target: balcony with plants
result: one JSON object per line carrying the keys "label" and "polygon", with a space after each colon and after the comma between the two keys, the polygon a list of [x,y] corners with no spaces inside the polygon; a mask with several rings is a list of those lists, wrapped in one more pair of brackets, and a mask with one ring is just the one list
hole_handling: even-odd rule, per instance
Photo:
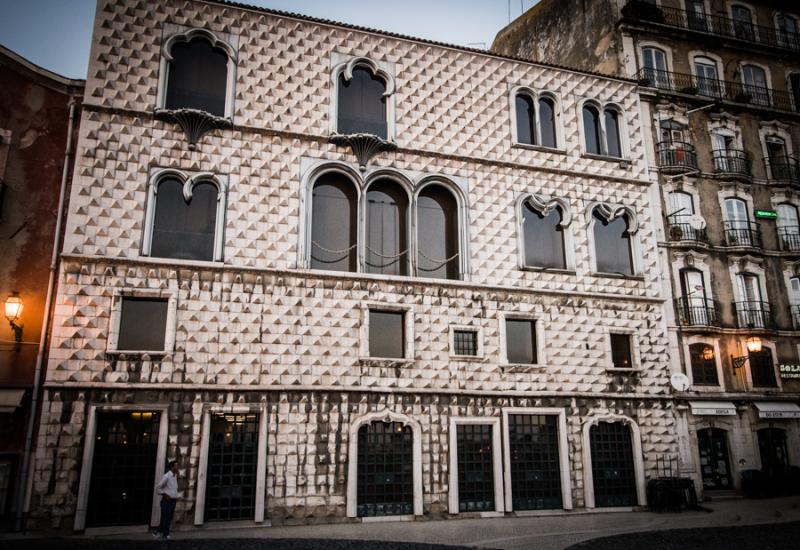
{"label": "balcony with plants", "polygon": [[698,159],[695,146],[691,143],[675,141],[664,141],[656,143],[656,149],[657,161],[659,168],[663,173],[670,174],[681,174],[691,172],[696,172],[698,169]]}
{"label": "balcony with plants", "polygon": [[732,221],[724,221],[725,246],[738,247],[763,248],[761,231],[759,226],[755,222],[739,220]]}

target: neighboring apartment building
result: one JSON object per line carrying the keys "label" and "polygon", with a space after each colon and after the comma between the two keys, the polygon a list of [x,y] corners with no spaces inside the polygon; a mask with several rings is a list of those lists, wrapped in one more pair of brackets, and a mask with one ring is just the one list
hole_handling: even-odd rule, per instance
{"label": "neighboring apartment building", "polygon": [[[657,463],[678,458],[677,428],[669,387],[668,343],[656,232],[662,218],[655,185],[649,178],[636,82],[566,69],[295,15],[215,1],[166,0],[156,9],[142,0],[99,1],[63,253],[35,472],[32,525],[63,530],[150,523],[158,518],[154,483],[172,457],[180,464],[178,526],[226,521],[277,523],[397,516],[495,515],[512,511],[644,505],[646,480],[659,475]],[[584,107],[605,112],[604,130],[615,135],[614,148],[586,149],[581,122]]]}
{"label": "neighboring apartment building", "polygon": [[[0,184],[0,299],[5,317],[0,328],[0,530],[11,529],[24,489],[21,483],[26,459],[26,443],[34,416],[31,412],[37,366],[43,365],[48,309],[48,290],[54,283],[49,277],[54,248],[61,185],[68,180],[70,164],[66,162],[69,136],[77,134],[77,115],[71,121],[70,112],[77,113],[73,103],[81,101],[84,81],[68,79],[40,68],[0,45]],[[29,460],[32,446],[27,446]]]}
{"label": "neighboring apartment building", "polygon": [[[800,466],[800,242],[800,165],[797,152],[800,140],[800,6],[796,2],[719,0],[596,1],[585,14],[586,1],[543,1],[497,35],[493,50],[541,61],[555,60],[586,70],[601,70],[638,79],[652,171],[658,172],[663,204],[662,258],[669,271],[674,304],[669,320],[674,370],[688,375],[689,389],[676,392],[683,471],[708,492],[739,489],[743,471],[760,468],[770,484],[784,485],[791,466]],[[582,40],[565,44],[563,30],[569,25]],[[584,128],[596,132],[595,114],[584,112]]]}

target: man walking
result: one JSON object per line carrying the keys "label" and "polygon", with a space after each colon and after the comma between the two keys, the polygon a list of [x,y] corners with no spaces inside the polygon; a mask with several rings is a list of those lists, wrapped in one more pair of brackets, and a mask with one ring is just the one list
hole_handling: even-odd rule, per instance
{"label": "man walking", "polygon": [[156,537],[160,534],[162,539],[170,539],[170,527],[174,513],[178,496],[177,487],[177,478],[178,470],[177,461],[173,460],[168,463],[168,470],[161,479],[157,486],[157,494],[161,494],[161,501],[160,505],[161,509],[160,524],[154,535]]}

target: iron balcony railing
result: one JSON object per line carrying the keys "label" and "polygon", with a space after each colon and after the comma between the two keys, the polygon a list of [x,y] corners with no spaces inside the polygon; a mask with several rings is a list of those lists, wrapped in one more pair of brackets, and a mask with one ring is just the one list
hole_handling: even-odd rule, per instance
{"label": "iron balcony railing", "polygon": [[794,330],[800,330],[800,305],[791,305],[790,308],[793,324]]}
{"label": "iron balcony railing", "polygon": [[800,184],[800,160],[790,156],[785,156],[781,157],[773,157],[764,159],[767,174],[770,180],[786,182],[791,183]]}
{"label": "iron balcony railing", "polygon": [[689,170],[698,170],[697,154],[695,147],[691,143],[672,141],[663,141],[656,144],[658,165],[663,171],[676,171],[681,172]]}
{"label": "iron balcony railing", "polygon": [[689,296],[691,297],[680,297],[676,299],[676,308],[678,315],[679,324],[685,326],[719,326],[718,305],[712,300],[706,298]]}
{"label": "iron balcony railing", "polygon": [[718,100],[741,103],[787,111],[798,111],[800,106],[794,104],[791,93],[770,88],[734,81],[729,81],[683,73],[679,73],[649,68],[642,68],[636,75],[639,85],[648,87],[657,88],[664,91],[701,96]]}
{"label": "iron balcony railing", "polygon": [[741,176],[749,178],[752,174],[752,163],[747,152],[742,150],[728,149],[724,150],[713,150],[712,155],[715,173],[721,174]]}
{"label": "iron balcony railing", "polygon": [[733,303],[738,328],[763,329],[774,329],[775,325],[769,303],[760,301],[741,301]]}
{"label": "iron balcony railing", "polygon": [[623,15],[629,18],[657,23],[691,31],[699,32],[774,48],[789,50],[800,51],[800,37],[797,33],[785,32],[770,27],[739,21],[723,16],[696,13],[674,8],[654,6],[650,3],[639,0],[631,0],[623,9]]}
{"label": "iron balcony railing", "polygon": [[785,251],[796,252],[800,251],[800,226],[779,226],[777,229],[781,251]]}
{"label": "iron balcony railing", "polygon": [[728,246],[744,246],[758,248],[763,248],[761,234],[759,226],[755,222],[735,220],[733,221],[724,221],[725,243]]}
{"label": "iron balcony railing", "polygon": [[669,223],[668,232],[669,241],[693,241],[699,243],[708,243],[707,233],[705,228],[700,229],[693,227],[688,223],[684,223],[677,221]]}

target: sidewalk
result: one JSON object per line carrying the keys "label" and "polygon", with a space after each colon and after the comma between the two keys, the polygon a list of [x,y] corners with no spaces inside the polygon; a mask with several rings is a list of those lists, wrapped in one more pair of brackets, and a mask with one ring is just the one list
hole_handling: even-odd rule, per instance
{"label": "sidewalk", "polygon": [[[577,512],[571,514],[483,519],[461,519],[407,522],[371,522],[367,523],[226,529],[205,528],[174,533],[174,540],[197,539],[262,539],[264,543],[271,539],[320,539],[390,541],[450,545],[510,550],[536,549],[541,550],[559,550],[585,540],[632,532],[690,528],[737,526],[795,521],[800,521],[800,497],[788,497],[779,499],[751,500],[738,499],[703,503],[712,512],[696,511],[680,513],[659,514],[648,512],[593,513]],[[146,534],[93,536],[97,540],[115,541],[152,539]],[[250,548],[261,546],[248,543],[241,546]]]}

